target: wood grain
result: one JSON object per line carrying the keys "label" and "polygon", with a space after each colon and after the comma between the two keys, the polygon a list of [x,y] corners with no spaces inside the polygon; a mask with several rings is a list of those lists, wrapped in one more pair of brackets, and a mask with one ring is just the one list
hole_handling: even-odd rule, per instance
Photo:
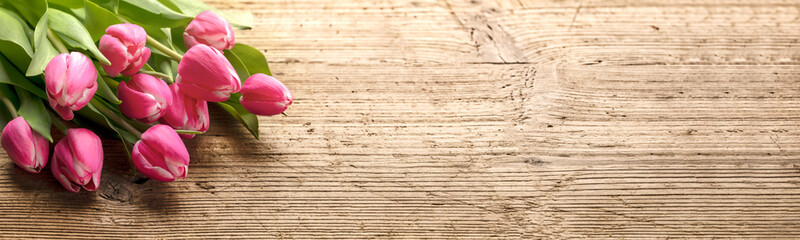
{"label": "wood grain", "polygon": [[655,239],[800,238],[800,68],[800,12],[795,1],[768,0],[639,1],[411,0],[284,1],[212,0],[207,3],[222,9],[253,11],[256,28],[237,32],[237,40],[263,49],[276,76],[292,90],[296,99],[287,117],[260,117],[262,140],[256,140],[216,107],[212,107],[211,131],[187,143],[192,156],[189,178],[172,183],[148,182],[137,184],[117,143],[108,139],[102,186],[97,192],[73,194],[64,191],[47,171],[37,176],[15,167],[4,153],[0,157],[0,238],[133,238],[154,239],[251,238],[341,239],[346,238],[416,239],[431,238],[486,239],[641,238]]}

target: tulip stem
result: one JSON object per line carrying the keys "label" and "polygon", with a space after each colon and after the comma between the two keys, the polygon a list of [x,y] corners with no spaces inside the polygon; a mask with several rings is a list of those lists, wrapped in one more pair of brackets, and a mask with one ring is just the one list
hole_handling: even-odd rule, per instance
{"label": "tulip stem", "polygon": [[166,81],[168,84],[172,84],[173,82],[172,78],[168,75],[160,72],[155,71],[151,71],[141,70],[138,72],[158,77],[159,77]]}
{"label": "tulip stem", "polygon": [[174,51],[168,47],[159,42],[155,39],[148,35],[147,38],[147,43],[151,45],[155,48],[167,55],[174,60],[180,62],[182,58],[182,55]]}
{"label": "tulip stem", "polygon": [[48,111],[48,112],[53,120],[53,123],[56,127],[60,131],[65,135],[67,135],[68,131],[68,127],[62,122],[61,118],[56,116],[52,111]]}
{"label": "tulip stem", "polygon": [[7,96],[1,95],[0,96],[0,101],[2,101],[4,105],[8,108],[10,115],[11,113],[12,118],[16,118],[19,116],[16,109],[13,104]]}
{"label": "tulip stem", "polygon": [[59,52],[64,53],[69,53],[69,51],[61,40],[57,38],[52,30],[48,28],[46,33],[47,37]]}
{"label": "tulip stem", "polygon": [[141,138],[142,133],[119,116],[113,112],[100,102],[96,99],[93,99],[89,102],[104,115],[108,118],[116,123],[132,134],[139,138]]}
{"label": "tulip stem", "polygon": [[175,130],[176,133],[181,134],[190,134],[192,135],[203,134],[203,132],[190,130]]}

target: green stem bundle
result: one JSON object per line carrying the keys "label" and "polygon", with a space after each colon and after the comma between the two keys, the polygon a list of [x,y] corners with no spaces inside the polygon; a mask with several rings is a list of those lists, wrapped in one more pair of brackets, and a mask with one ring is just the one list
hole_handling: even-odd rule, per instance
{"label": "green stem bundle", "polygon": [[97,100],[98,99],[92,99],[89,103],[93,106],[104,115],[109,119],[116,123],[129,132],[135,136],[141,138],[142,133],[119,116]]}

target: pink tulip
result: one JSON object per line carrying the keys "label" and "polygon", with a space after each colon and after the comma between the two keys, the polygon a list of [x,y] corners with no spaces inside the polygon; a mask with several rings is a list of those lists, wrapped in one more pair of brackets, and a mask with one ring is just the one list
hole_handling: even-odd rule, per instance
{"label": "pink tulip", "polygon": [[147,74],[140,73],[133,76],[129,82],[122,81],[118,87],[117,91],[117,96],[122,102],[119,106],[123,114],[129,117],[136,119],[145,123],[150,123],[154,122],[163,116],[166,112],[166,110],[173,101],[173,96],[168,86],[165,82]]}
{"label": "pink tulip", "polygon": [[60,116],[66,120],[70,120],[74,117],[73,112],[81,109],[91,100],[97,89],[97,71],[89,58],[78,52],[73,52],[68,54],[64,53],[58,55],[51,59],[44,71],[46,88],[50,105]]}
{"label": "pink tulip", "polygon": [[183,35],[185,45],[187,49],[189,49],[198,44],[208,45],[221,51],[222,50],[229,49],[233,47],[235,43],[234,33],[232,28],[228,21],[211,11],[206,11],[197,15],[190,23],[187,27]]}
{"label": "pink tulip", "polygon": [[[193,131],[206,132],[209,127],[209,119],[208,106],[206,101],[195,99],[182,93],[181,92],[176,84],[169,85],[173,95],[173,103],[167,108],[166,113],[161,119],[161,123],[164,123],[178,130],[189,130]],[[196,135],[190,134],[178,134],[183,138],[190,139]]]}
{"label": "pink tulip", "polygon": [[230,63],[219,50],[213,48],[205,45],[198,45],[188,50],[178,65],[178,75],[176,82],[183,93],[198,99],[213,102],[222,102],[229,98],[231,93],[235,93],[240,91],[241,85],[240,80],[236,72]]}
{"label": "pink tulip", "polygon": [[150,49],[145,46],[147,35],[144,29],[138,25],[127,23],[123,23],[110,26],[105,30],[107,34],[102,36],[99,42],[99,49],[104,56],[111,62],[111,66],[103,64],[102,67],[109,76],[114,77],[118,76],[120,73],[125,76],[132,76],[138,72],[147,61],[151,54]]}
{"label": "pink tulip", "polygon": [[34,173],[38,173],[44,168],[48,161],[49,149],[49,142],[37,132],[33,131],[27,121],[22,117],[17,117],[8,123],[3,130],[0,139],[0,143],[15,164],[29,172]]}
{"label": "pink tulip", "polygon": [[81,187],[89,191],[95,191],[99,186],[103,163],[103,152],[101,140],[91,130],[74,128],[68,130],[67,136],[56,144],[51,165],[51,169],[56,179],[61,183],[63,187],[72,192],[79,192]]}
{"label": "pink tulip", "polygon": [[293,100],[292,95],[287,87],[278,80],[270,76],[263,74],[256,74],[249,77],[245,82],[242,89],[240,101],[243,107],[248,111],[254,114],[268,116],[276,115],[282,113],[292,104]]}
{"label": "pink tulip", "polygon": [[178,134],[171,128],[165,125],[155,125],[142,134],[142,139],[134,145],[132,153],[132,161],[137,170],[146,176],[159,181],[166,182],[170,182],[180,178],[185,178],[188,172],[189,156],[187,149]]}

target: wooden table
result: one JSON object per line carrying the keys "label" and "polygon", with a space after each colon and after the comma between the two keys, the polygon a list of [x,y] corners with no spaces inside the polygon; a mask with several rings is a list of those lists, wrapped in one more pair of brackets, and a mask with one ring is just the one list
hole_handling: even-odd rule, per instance
{"label": "wooden table", "polygon": [[172,183],[135,182],[118,142],[106,140],[106,165],[98,192],[67,193],[47,172],[35,176],[13,166],[6,154],[0,154],[0,238],[27,237],[60,238],[298,238],[465,238],[484,239],[647,238],[799,238],[800,234],[800,14],[797,1],[689,0],[664,1],[488,0],[296,0],[288,1],[212,0],[208,2],[221,9],[252,10],[256,28],[237,32],[236,40],[263,49],[275,74],[294,92],[295,100],[286,117],[260,117],[262,140],[256,140],[217,107],[212,107],[211,131],[187,143],[192,156],[189,178]]}

